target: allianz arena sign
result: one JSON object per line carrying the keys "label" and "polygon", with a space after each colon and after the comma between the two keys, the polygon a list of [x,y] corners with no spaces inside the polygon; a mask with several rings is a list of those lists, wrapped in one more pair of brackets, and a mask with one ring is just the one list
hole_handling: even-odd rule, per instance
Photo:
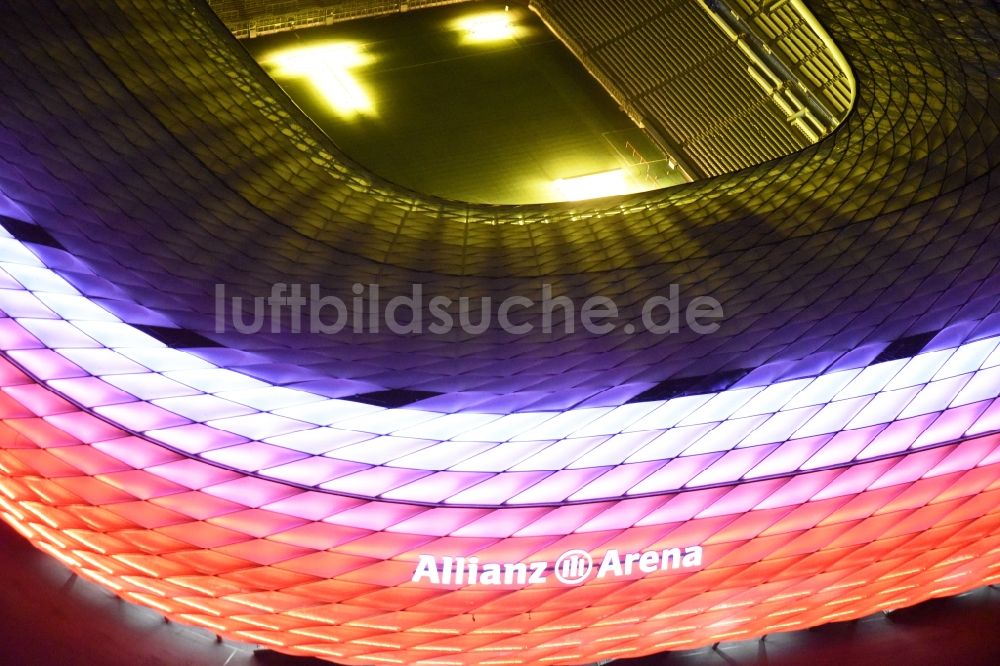
{"label": "allianz arena sign", "polygon": [[477,557],[421,555],[410,582],[447,586],[477,585],[486,586],[522,586],[543,585],[552,580],[567,586],[579,585],[589,580],[629,577],[676,569],[696,569],[702,566],[703,549],[699,546],[623,553],[616,549],[609,549],[600,561],[596,563],[588,551],[575,549],[564,552],[552,563],[545,561],[493,563],[481,563]]}

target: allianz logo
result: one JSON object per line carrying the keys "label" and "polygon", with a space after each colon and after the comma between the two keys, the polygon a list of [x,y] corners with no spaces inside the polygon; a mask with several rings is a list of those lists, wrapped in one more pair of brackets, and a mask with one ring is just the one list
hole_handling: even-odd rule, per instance
{"label": "allianz logo", "polygon": [[547,561],[504,563],[481,563],[479,557],[421,555],[410,582],[417,583],[424,582],[436,585],[528,586],[546,584],[551,576],[559,583],[565,585],[578,585],[590,579],[596,580],[631,576],[637,573],[643,575],[661,571],[680,569],[696,569],[702,566],[703,550],[701,546],[621,553],[616,549],[608,550],[598,565],[589,552],[581,549],[570,550],[559,556],[552,565]]}

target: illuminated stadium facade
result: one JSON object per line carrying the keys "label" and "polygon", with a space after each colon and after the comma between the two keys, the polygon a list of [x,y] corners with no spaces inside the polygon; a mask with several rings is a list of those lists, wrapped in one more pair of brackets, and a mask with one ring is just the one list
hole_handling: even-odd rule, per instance
{"label": "illuminated stadium facade", "polygon": [[[843,123],[822,141],[729,174],[746,154],[719,148],[718,175],[665,190],[595,201],[525,206],[483,206],[440,200],[395,188],[344,157],[263,73],[206,4],[121,0],[99,6],[73,1],[16,4],[5,10],[0,119],[0,270],[0,515],[31,542],[84,577],[174,620],[283,652],[349,663],[582,663],[690,647],[849,619],[1000,582],[1000,283],[997,279],[1000,139],[1000,17],[989,3],[929,1],[906,9],[873,0],[808,3],[853,70],[855,100]],[[716,333],[625,331],[509,334],[496,323],[480,334],[401,336],[385,330],[333,335],[291,333],[286,322],[251,336],[217,325],[217,286],[252,300],[279,284],[315,285],[349,303],[354,285],[377,284],[387,301],[421,284],[428,295],[496,299],[548,289],[575,302],[600,295],[616,303],[622,321],[638,322],[643,305],[676,285],[685,300],[708,294],[725,306]],[[732,2],[744,18],[771,15],[791,3]],[[570,17],[599,27],[605,3],[587,2]],[[570,4],[547,0],[551,20]]]}

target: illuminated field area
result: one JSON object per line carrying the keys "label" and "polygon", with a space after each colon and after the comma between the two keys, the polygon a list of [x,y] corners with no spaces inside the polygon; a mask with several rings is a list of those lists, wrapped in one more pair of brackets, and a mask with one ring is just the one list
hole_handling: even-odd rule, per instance
{"label": "illuminated field area", "polygon": [[422,193],[481,203],[529,203],[588,198],[648,190],[684,182],[683,176],[671,168],[667,159],[534,14],[520,6],[482,1],[257,38],[243,43],[263,67],[348,156],[384,178]]}

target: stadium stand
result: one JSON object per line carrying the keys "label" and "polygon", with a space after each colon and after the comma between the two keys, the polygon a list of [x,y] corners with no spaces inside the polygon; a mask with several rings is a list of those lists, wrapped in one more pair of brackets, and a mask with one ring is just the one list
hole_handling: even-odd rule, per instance
{"label": "stadium stand", "polygon": [[[790,153],[824,137],[845,115],[853,95],[848,66],[837,54],[837,48],[801,3],[741,3],[740,12],[749,12],[747,21],[721,1],[679,0],[663,3],[636,0],[614,3],[537,0],[532,5],[609,90],[670,154],[674,154],[691,177],[704,177],[734,171]],[[816,95],[822,120],[817,119],[801,97]]]}
{"label": "stadium stand", "polygon": [[237,38],[251,38],[268,34],[322,25],[431,7],[466,2],[470,0],[281,0],[277,1],[263,0],[210,0],[209,4]]}
{"label": "stadium stand", "polygon": [[[691,179],[735,171],[792,152],[822,138],[844,118],[854,96],[850,69],[829,37],[801,2],[742,2],[733,10],[719,0],[673,0],[665,3],[631,0],[611,4],[594,0],[533,0],[530,4],[619,103],[665,152],[672,156]],[[457,2],[453,0],[380,1],[286,0],[282,2],[215,0],[209,3],[235,35],[241,38]]]}
{"label": "stadium stand", "polygon": [[[206,3],[154,0],[42,1],[8,5],[0,28],[7,49],[0,67],[0,312],[0,516],[39,547],[88,579],[181,622],[286,652],[350,663],[585,663],[847,620],[1000,581],[1000,282],[995,275],[1000,256],[1000,17],[988,2],[927,0],[902,15],[880,0],[811,3],[814,14],[855,70],[856,99],[843,122],[821,141],[755,166],[666,190],[589,202],[526,206],[482,206],[442,200],[393,187],[345,158],[260,69]],[[508,335],[495,324],[482,335],[419,336],[216,332],[217,284],[235,296],[266,296],[275,282],[313,284],[349,300],[353,283],[379,283],[386,300],[420,283],[427,294],[502,297],[551,291],[580,300],[599,294],[617,301],[622,320],[637,321],[644,302],[677,284],[683,294],[716,297],[726,311],[717,334]],[[479,557],[481,562],[553,562],[562,552],[649,551],[692,545],[704,550],[690,570],[493,589],[412,581],[421,555]],[[588,38],[594,61],[627,71],[622,84],[655,100],[658,81],[685,79],[616,47],[652,48],[645,24],[673,31],[652,13],[627,36],[608,26],[605,3],[571,17],[552,1],[551,14]],[[785,65],[845,108],[844,79],[805,47]],[[717,57],[691,56],[707,81],[736,67],[743,49],[703,33]],[[739,18],[764,26],[787,21],[777,40],[806,28],[778,2]],[[699,7],[668,3],[684,30],[707,30],[713,18]],[[676,127],[706,157],[719,137],[693,120]],[[793,145],[771,124],[761,131],[776,149]]]}

